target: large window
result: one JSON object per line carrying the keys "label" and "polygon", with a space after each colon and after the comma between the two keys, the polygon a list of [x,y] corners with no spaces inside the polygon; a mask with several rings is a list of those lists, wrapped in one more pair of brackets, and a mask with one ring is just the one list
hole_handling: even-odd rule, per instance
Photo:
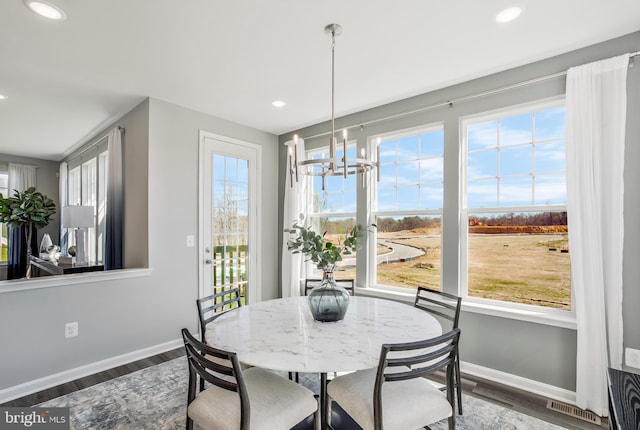
{"label": "large window", "polygon": [[[4,223],[0,223],[0,262],[6,262],[8,259],[8,234],[7,227]],[[8,172],[0,172],[0,194],[4,197],[9,197],[8,182]]]}
{"label": "large window", "polygon": [[506,111],[468,118],[463,121],[463,191],[462,219],[467,221],[460,233],[462,246],[461,281],[464,296],[476,299],[488,299],[571,310],[570,266],[566,208],[565,155],[565,110],[563,102],[556,102],[516,108]]}
{"label": "large window", "polygon": [[[356,211],[356,189],[358,185],[356,176],[350,175],[346,179],[339,175],[325,177],[313,176],[311,180],[311,191],[307,205],[309,209],[307,223],[311,225],[315,231],[325,233],[325,238],[333,242],[337,243],[345,233],[355,225]],[[355,279],[355,255],[340,262],[336,272],[336,277],[340,279]],[[316,159],[321,158],[329,158],[328,148],[308,151],[307,157]],[[306,268],[308,278],[321,277],[322,275],[313,264],[309,263]],[[347,144],[347,157],[356,158],[356,146],[352,144]],[[341,146],[336,150],[336,157],[343,157],[343,150]]]}
{"label": "large window", "polygon": [[[461,118],[459,144],[449,152],[459,157],[459,181],[445,182],[445,124],[438,123],[410,129],[368,136],[368,154],[375,154],[379,162],[379,182],[371,174],[363,184],[361,176],[310,178],[312,192],[308,202],[307,222],[331,239],[337,238],[357,222],[377,224],[366,247],[360,249],[357,256],[343,262],[338,278],[356,277],[355,262],[366,265],[366,282],[360,280],[357,285],[412,292],[419,285],[441,290],[442,274],[455,279],[458,291],[453,284],[445,287],[447,291],[459,293],[468,303],[478,302],[510,308],[526,308],[533,305],[549,314],[572,309],[570,266],[566,204],[565,155],[565,110],[563,100],[551,100]],[[459,265],[454,257],[442,262],[442,244],[449,245],[449,253],[459,251]],[[308,157],[328,157],[325,149],[308,150]],[[460,202],[444,209],[445,195]],[[447,212],[446,226],[459,225],[460,229],[448,228],[443,236],[442,223]],[[320,276],[310,263],[307,267],[307,277]],[[356,156],[356,144],[348,146],[348,156]],[[448,160],[447,166],[458,166],[458,161]]]}
{"label": "large window", "polygon": [[374,284],[413,288],[424,285],[440,290],[441,254],[441,222],[443,202],[443,156],[444,152],[443,127],[438,125],[373,138],[377,145],[380,159],[380,182],[371,181],[375,188],[373,218],[377,224],[375,253],[369,256],[370,267],[375,267]]}
{"label": "large window", "polygon": [[[84,153],[81,158],[69,162],[68,179],[68,192],[67,205],[81,205],[94,207],[96,218],[96,223],[95,227],[87,229],[86,249],[87,257],[90,262],[103,263],[104,244],[104,238],[106,226],[106,190],[108,158],[105,138],[103,142],[99,142],[93,149],[91,153]],[[68,247],[75,245],[75,232],[69,230],[68,239]]]}

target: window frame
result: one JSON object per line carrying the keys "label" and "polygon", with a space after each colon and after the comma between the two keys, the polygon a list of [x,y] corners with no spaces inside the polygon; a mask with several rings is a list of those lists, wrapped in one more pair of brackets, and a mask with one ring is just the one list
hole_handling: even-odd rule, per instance
{"label": "window frame", "polygon": [[[69,161],[67,167],[67,191],[66,196],[67,200],[63,205],[74,205],[78,204],[94,206],[94,227],[86,229],[86,240],[87,256],[89,260],[100,264],[104,262],[104,248],[105,244],[103,239],[106,231],[106,207],[107,203],[106,188],[108,177],[108,137],[104,136],[92,146]],[[75,234],[69,232],[67,247],[75,245]],[[96,177],[89,177],[88,168],[93,168]],[[94,190],[88,190],[87,182]]]}
{"label": "window frame", "polygon": [[[552,204],[544,205],[536,204],[512,206],[501,206],[489,207],[468,208],[467,204],[468,166],[468,128],[469,124],[501,119],[566,105],[565,95],[548,98],[459,117],[460,165],[459,227],[458,235],[459,243],[459,264],[458,269],[459,293],[465,303],[472,308],[483,309],[488,313],[503,316],[502,312],[512,312],[527,317],[517,319],[530,319],[548,318],[558,321],[575,321],[575,297],[573,286],[571,286],[571,309],[568,310],[469,296],[468,291],[468,249],[469,233],[468,220],[474,213],[547,212],[567,212],[567,204]],[[531,144],[537,143],[534,134]],[[532,183],[532,189],[535,189],[535,179]],[[564,173],[566,182],[566,167]],[[535,131],[535,122],[532,126]]]}
{"label": "window frame", "polygon": [[[303,179],[308,181],[307,188],[309,191],[306,196],[307,200],[306,205],[307,210],[304,223],[313,226],[313,220],[320,218],[353,218],[357,225],[358,203],[357,195],[359,186],[357,177],[354,190],[355,204],[355,211],[317,212],[313,211],[314,195],[314,180],[317,176],[308,176]],[[324,158],[328,158],[329,144],[322,146],[305,150],[305,155],[306,159],[310,159],[319,154],[325,154]],[[311,262],[307,262],[303,265],[304,270],[300,277],[306,278],[323,276],[317,270]],[[351,149],[356,149],[357,154],[357,143],[353,140],[347,140],[347,152]],[[343,203],[344,199],[345,189],[343,184],[340,191],[343,195]],[[338,145],[337,152],[342,151],[342,145]],[[336,276],[340,276],[338,271]],[[318,231],[317,233],[323,233]]]}
{"label": "window frame", "polygon": [[[378,183],[375,174],[369,176],[366,213],[367,225],[375,224],[378,217],[409,216],[427,216],[436,215],[440,217],[440,245],[442,250],[443,238],[442,226],[443,216],[443,207],[436,209],[416,209],[388,211],[390,210],[379,211],[377,197]],[[367,245],[366,260],[367,290],[377,289],[392,294],[414,293],[410,288],[384,284],[379,284],[377,278],[377,250],[378,232],[374,228]],[[445,126],[443,120],[417,126],[368,136],[367,141],[368,154],[379,154],[378,150],[379,140],[400,139],[412,136],[418,136],[435,131],[441,131],[444,137]],[[441,251],[440,256],[440,264],[439,285],[442,290],[443,266],[443,255]],[[443,136],[443,151],[441,157],[426,157],[425,159],[442,158],[444,167],[444,159],[445,145]],[[444,207],[444,175],[443,173],[442,186],[442,195]],[[419,176],[418,187],[422,183]],[[416,161],[423,160],[417,156]],[[396,184],[398,183],[396,171]],[[376,155],[376,162],[379,162]]]}

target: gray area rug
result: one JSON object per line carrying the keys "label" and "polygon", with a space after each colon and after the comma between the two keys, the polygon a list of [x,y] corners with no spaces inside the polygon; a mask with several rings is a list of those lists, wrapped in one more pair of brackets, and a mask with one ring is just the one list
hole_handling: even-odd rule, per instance
{"label": "gray area rug", "polygon": [[[71,411],[71,428],[76,430],[93,429],[144,430],[176,430],[185,428],[185,411],[188,374],[186,357],[182,357],[123,376],[43,403],[39,406],[60,407],[69,407]],[[457,417],[457,430],[487,429],[542,430],[563,428],[468,395],[463,397],[464,415]],[[317,393],[318,380],[308,376],[302,378],[302,382]],[[446,430],[448,426],[446,420],[431,426],[433,430]]]}

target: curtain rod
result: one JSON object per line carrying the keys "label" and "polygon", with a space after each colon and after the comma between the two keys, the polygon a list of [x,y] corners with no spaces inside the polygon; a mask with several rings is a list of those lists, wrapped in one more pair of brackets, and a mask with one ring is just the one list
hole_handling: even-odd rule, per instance
{"label": "curtain rod", "polygon": [[[82,154],[91,149],[98,144],[103,140],[108,137],[110,131],[105,134],[99,138],[93,143],[84,149],[72,158],[70,159],[74,159],[81,156]],[[117,126],[118,130],[119,130],[124,134],[126,129],[125,128],[121,126]]]}
{"label": "curtain rod", "polygon": [[10,162],[5,162],[8,166],[10,165],[24,167],[32,167],[37,169],[38,167],[39,166],[26,164]]}
{"label": "curtain rod", "polygon": [[[443,107],[451,107],[456,103],[470,100],[526,86],[567,75],[568,70],[564,71],[555,73],[504,86],[478,93],[460,97],[446,101],[437,103],[420,108],[362,122],[341,128],[349,130],[353,128],[362,128],[365,126],[418,113]],[[331,134],[331,131],[325,132],[302,138],[305,139],[311,139],[324,136]],[[630,59],[640,55],[640,50],[629,54]],[[630,68],[634,65],[630,62]]]}

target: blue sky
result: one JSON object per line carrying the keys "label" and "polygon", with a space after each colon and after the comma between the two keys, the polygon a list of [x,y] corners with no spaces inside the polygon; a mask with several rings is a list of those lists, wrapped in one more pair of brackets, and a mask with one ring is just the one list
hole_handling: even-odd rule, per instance
{"label": "blue sky", "polygon": [[469,208],[479,207],[558,204],[566,204],[565,165],[565,108],[562,106],[505,118],[474,123],[468,126],[468,160],[467,204]]}
{"label": "blue sky", "polygon": [[[467,177],[467,200],[469,208],[529,205],[566,204],[565,169],[565,107],[561,106],[498,119],[485,120],[469,124],[467,130]],[[444,135],[442,127],[425,132],[418,132],[413,135],[383,140],[380,144],[380,181],[377,185],[378,211],[441,209],[443,203]],[[314,178],[314,191],[321,194],[325,202],[324,212],[356,212],[356,176],[350,176],[345,180],[341,177],[328,177],[325,184],[325,191],[321,192],[321,178]],[[353,146],[347,149],[348,157],[355,157],[357,149]],[[342,155],[342,146],[338,145],[337,157]],[[315,154],[314,158],[328,157],[328,154]]]}

